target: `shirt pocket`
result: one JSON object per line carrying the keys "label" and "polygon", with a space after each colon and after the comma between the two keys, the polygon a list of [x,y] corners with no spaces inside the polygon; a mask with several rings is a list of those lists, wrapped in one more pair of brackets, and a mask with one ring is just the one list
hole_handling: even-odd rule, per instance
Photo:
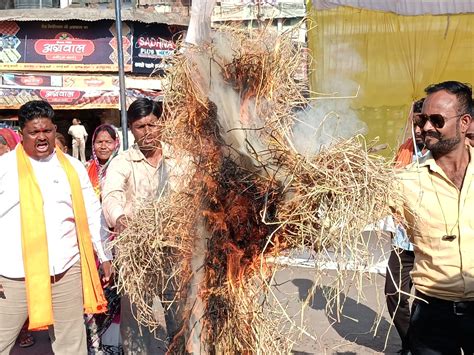
{"label": "shirt pocket", "polygon": [[66,175],[64,171],[56,170],[54,177],[55,178],[44,180],[40,186],[43,199],[45,205],[50,205],[57,206],[54,208],[68,207],[72,207],[72,202],[71,189]]}
{"label": "shirt pocket", "polygon": [[[442,240],[444,235],[447,233],[446,222],[440,209],[435,206],[422,204],[420,207],[415,230],[414,243],[423,253],[430,255],[438,254],[444,249],[446,241]],[[457,233],[457,228],[453,233]]]}
{"label": "shirt pocket", "polygon": [[450,221],[445,221],[441,216],[441,219],[437,218],[431,218],[429,222],[429,239],[431,248],[433,252],[432,256],[437,257],[446,262],[451,262],[452,255],[458,255],[459,235],[459,230],[456,222],[450,223]]}

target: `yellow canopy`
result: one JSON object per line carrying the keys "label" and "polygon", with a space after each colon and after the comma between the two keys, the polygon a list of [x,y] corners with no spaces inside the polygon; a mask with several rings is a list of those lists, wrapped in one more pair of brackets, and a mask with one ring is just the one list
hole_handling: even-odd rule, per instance
{"label": "yellow canopy", "polygon": [[308,40],[313,60],[311,64],[310,87],[314,92],[342,96],[355,95],[360,87],[357,97],[351,100],[351,106],[368,125],[368,138],[380,136],[382,142],[388,143],[395,150],[400,142],[412,102],[424,96],[424,88],[430,84],[448,80],[456,80],[474,84],[474,14],[404,16],[392,13],[346,7],[338,7],[333,9],[320,11],[310,10]]}

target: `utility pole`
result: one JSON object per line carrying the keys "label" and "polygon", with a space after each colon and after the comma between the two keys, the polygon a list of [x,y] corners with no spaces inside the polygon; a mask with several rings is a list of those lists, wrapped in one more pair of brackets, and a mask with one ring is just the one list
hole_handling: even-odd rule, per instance
{"label": "utility pole", "polygon": [[125,82],[124,61],[122,35],[121,5],[121,0],[115,0],[115,21],[117,37],[117,47],[118,67],[119,77],[120,105],[121,121],[123,144],[123,148],[124,150],[128,149],[128,139],[126,103],[126,89]]}

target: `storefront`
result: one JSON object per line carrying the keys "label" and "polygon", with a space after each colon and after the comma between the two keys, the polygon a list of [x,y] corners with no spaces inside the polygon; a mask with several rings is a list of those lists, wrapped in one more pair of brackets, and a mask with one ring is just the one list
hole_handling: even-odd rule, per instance
{"label": "storefront", "polygon": [[[67,131],[73,118],[79,118],[91,135],[96,126],[104,122],[120,126],[120,95],[118,75],[117,50],[114,20],[103,20],[91,22],[75,20],[42,22],[38,21],[0,21],[0,122],[8,120],[8,124],[14,123],[16,110],[23,104],[31,100],[46,100],[55,108],[58,130],[68,138]],[[182,29],[175,26],[171,27],[164,24],[147,24],[136,22],[130,22],[123,25],[123,44],[126,79],[126,92],[127,106],[137,98],[142,97],[159,100],[161,96],[161,77],[164,67],[164,59],[172,55],[175,49],[175,32]]]}

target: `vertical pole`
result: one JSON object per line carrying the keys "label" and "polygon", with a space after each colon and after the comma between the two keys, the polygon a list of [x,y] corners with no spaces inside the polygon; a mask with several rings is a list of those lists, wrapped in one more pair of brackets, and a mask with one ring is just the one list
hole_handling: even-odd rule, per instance
{"label": "vertical pole", "polygon": [[127,123],[126,100],[126,88],[125,84],[124,61],[123,51],[122,34],[121,7],[121,0],[115,0],[115,21],[117,37],[117,50],[119,78],[120,104],[121,120],[123,143],[123,148],[124,150],[128,149],[128,136]]}

